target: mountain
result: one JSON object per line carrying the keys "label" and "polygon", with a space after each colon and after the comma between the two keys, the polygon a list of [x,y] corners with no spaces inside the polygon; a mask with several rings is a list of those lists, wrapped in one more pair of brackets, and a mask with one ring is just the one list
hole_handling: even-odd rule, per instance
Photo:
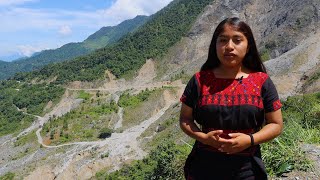
{"label": "mountain", "polygon": [[8,62],[0,60],[0,65],[4,64],[8,64]]}
{"label": "mountain", "polygon": [[[253,31],[257,44],[258,48],[265,59],[273,59],[265,64],[275,82],[279,87],[281,97],[285,98],[291,95],[302,92],[306,87],[302,84],[311,83],[316,92],[316,85],[319,80],[319,65],[320,61],[318,37],[320,25],[319,20],[319,14],[320,8],[318,0],[310,0],[302,2],[297,0],[284,1],[255,1],[246,0],[244,1],[215,1],[212,5],[207,7],[206,11],[200,16],[194,24],[187,37],[183,38],[178,44],[172,47],[170,51],[162,61],[158,67],[163,73],[162,80],[168,80],[175,76],[179,77],[183,74],[188,77],[200,69],[201,65],[206,61],[209,46],[215,26],[222,20],[228,17],[237,16],[249,24]],[[275,62],[279,62],[275,67]],[[287,83],[282,82],[287,80]]]}
{"label": "mountain", "polygon": [[15,53],[7,56],[1,56],[0,59],[5,61],[8,62],[13,62],[11,61],[17,60],[21,58],[23,58],[27,57],[19,53]]}
{"label": "mountain", "polygon": [[[116,43],[81,57],[72,60],[46,66],[36,71],[18,74],[12,79],[0,81],[0,135],[0,178],[9,179],[36,179],[40,177],[49,179],[183,179],[183,166],[193,142],[179,129],[179,116],[181,105],[179,98],[183,92],[186,82],[205,62],[213,32],[218,23],[226,17],[238,16],[252,27],[259,49],[266,60],[265,64],[271,77],[276,85],[283,103],[284,131],[276,140],[261,145],[264,159],[271,180],[294,168],[294,174],[287,179],[319,179],[319,148],[307,152],[300,147],[306,144],[319,144],[320,62],[319,0],[296,0],[280,1],[268,0],[264,1],[254,0],[231,1],[227,0],[217,1],[175,0],[166,7],[150,17],[148,21],[138,29],[126,35]],[[310,154],[317,160],[313,166],[307,158]]]}
{"label": "mountain", "polygon": [[108,69],[117,77],[130,76],[134,73],[145,63],[146,59],[160,57],[167,53],[168,49],[176,43],[180,41],[182,37],[186,36],[188,32],[198,15],[207,4],[211,2],[210,0],[197,1],[193,0],[180,0],[174,2],[150,17],[150,20],[133,33],[126,36],[114,44],[98,50],[86,56],[83,56],[70,61],[47,66],[40,70],[29,73],[18,74],[13,78],[20,80],[31,80],[39,76],[41,80],[55,77],[58,84],[77,80],[84,81],[90,81],[104,78],[105,70]]}
{"label": "mountain", "polygon": [[[10,63],[5,61],[0,60],[0,67],[5,67]],[[4,72],[0,71],[0,76],[4,76],[7,74]]]}
{"label": "mountain", "polygon": [[130,20],[126,20],[119,24],[119,25],[111,27],[103,27],[98,31],[91,35],[83,42],[85,46],[93,49],[97,49],[106,46],[107,44],[111,44],[116,42],[117,41],[122,37],[128,33],[130,32],[132,33],[142,25],[148,20],[148,16],[142,16],[140,15]]}
{"label": "mountain", "polygon": [[70,43],[66,44],[59,48],[51,50],[46,50],[36,53],[29,58],[25,58],[13,61],[5,66],[0,65],[0,72],[3,72],[0,75],[0,79],[5,79],[12,76],[18,72],[27,72],[32,70],[39,69],[45,65],[52,63],[60,62],[87,54],[97,49],[104,47],[109,44],[115,43],[117,41],[123,36],[130,32],[132,32],[136,30],[148,20],[148,16],[138,16],[133,19],[125,21],[116,26],[110,27],[104,27],[87,38],[85,41],[77,43]]}

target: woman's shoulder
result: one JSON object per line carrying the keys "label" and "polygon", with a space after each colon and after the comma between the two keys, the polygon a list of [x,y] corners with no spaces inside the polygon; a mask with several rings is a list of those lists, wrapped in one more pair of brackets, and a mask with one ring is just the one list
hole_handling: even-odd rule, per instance
{"label": "woman's shoulder", "polygon": [[201,70],[203,71],[199,71],[194,74],[194,76],[198,78],[203,77],[208,77],[209,76],[214,77],[214,74],[212,70]]}
{"label": "woman's shoulder", "polygon": [[269,75],[267,73],[263,72],[251,72],[250,75],[250,77],[257,81],[261,82],[263,84],[269,77]]}

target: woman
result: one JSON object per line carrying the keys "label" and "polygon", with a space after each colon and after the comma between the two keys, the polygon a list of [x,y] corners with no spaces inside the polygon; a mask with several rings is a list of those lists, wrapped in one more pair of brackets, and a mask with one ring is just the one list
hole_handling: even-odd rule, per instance
{"label": "woman", "polygon": [[213,35],[209,50],[208,59],[202,67],[200,72],[196,73],[189,82],[181,98],[182,105],[180,117],[180,126],[185,133],[196,140],[192,151],[188,157],[185,166],[185,175],[186,179],[259,179],[267,179],[267,175],[262,161],[259,144],[266,142],[276,137],[281,133],[283,126],[282,122],[281,105],[277,92],[274,85],[268,76],[258,53],[254,38],[250,27],[245,23],[237,18],[227,18],[218,25]]}

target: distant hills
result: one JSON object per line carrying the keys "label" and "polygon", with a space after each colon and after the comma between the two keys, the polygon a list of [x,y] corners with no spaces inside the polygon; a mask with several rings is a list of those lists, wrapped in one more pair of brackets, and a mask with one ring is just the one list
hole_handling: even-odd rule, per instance
{"label": "distant hills", "polygon": [[105,70],[108,69],[117,77],[121,77],[137,71],[145,63],[147,59],[154,58],[159,58],[167,53],[169,48],[188,35],[188,32],[199,15],[208,4],[212,2],[211,0],[204,0],[200,1],[196,0],[181,0],[177,1],[174,1],[165,8],[150,17],[150,20],[134,32],[127,35],[122,38],[116,43],[105,47],[87,55],[62,63],[51,64],[39,70],[28,73],[20,73],[15,76],[14,79],[24,81],[32,80],[35,78],[39,80],[45,80],[49,78],[55,78],[57,83],[66,83],[72,81],[91,81],[104,78]]}
{"label": "distant hills", "polygon": [[26,72],[34,70],[39,69],[45,65],[52,63],[60,62],[87,54],[97,49],[104,47],[117,41],[122,37],[130,32],[134,31],[142,25],[148,20],[148,16],[138,16],[133,19],[125,21],[116,26],[104,27],[98,31],[88,37],[85,41],[77,43],[70,43],[66,44],[59,48],[51,50],[46,50],[36,53],[29,58],[25,58],[21,59],[8,63],[0,63],[0,79],[4,79],[8,78],[12,76],[18,72]]}

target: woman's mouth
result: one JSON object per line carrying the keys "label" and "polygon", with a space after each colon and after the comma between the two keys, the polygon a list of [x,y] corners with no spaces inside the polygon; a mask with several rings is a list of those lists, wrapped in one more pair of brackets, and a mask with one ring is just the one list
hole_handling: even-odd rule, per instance
{"label": "woman's mouth", "polygon": [[227,57],[235,57],[236,55],[232,53],[225,53],[224,56]]}

